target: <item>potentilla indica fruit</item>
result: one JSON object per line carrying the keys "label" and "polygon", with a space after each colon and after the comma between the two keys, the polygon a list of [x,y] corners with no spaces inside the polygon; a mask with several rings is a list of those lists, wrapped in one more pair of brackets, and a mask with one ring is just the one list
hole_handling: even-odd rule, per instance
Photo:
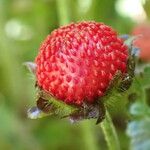
{"label": "potentilla indica fruit", "polygon": [[108,87],[110,82],[118,69],[123,73],[127,72],[126,71],[126,67],[128,56],[128,51],[122,40],[118,38],[115,31],[111,28],[101,23],[91,22],[82,22],[80,23],[73,23],[55,30],[49,35],[47,37],[41,46],[40,50],[35,62],[37,65],[36,75],[38,84],[43,90],[48,91],[52,95],[64,102],[70,104],[82,105],[84,101],[92,103],[99,97],[103,96],[105,92]]}
{"label": "potentilla indica fruit", "polygon": [[[35,60],[36,68],[36,84],[38,88],[48,94],[55,99],[64,103],[71,106],[74,106],[81,109],[86,109],[85,105],[96,108],[95,106],[106,93],[109,88],[111,82],[114,78],[117,72],[120,72],[121,74],[122,81],[125,81],[125,86],[128,82],[128,70],[131,69],[129,63],[129,51],[123,40],[117,36],[117,33],[110,27],[104,24],[91,21],[87,21],[85,22],[73,23],[59,28],[50,33],[46,38],[42,44],[39,51],[38,55]],[[36,103],[41,110],[46,104],[44,99],[43,104],[40,98],[40,102]]]}

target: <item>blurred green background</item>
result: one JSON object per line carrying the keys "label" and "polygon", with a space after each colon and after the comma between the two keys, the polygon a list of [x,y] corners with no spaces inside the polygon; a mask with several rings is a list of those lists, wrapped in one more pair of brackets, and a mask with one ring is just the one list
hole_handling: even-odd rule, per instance
{"label": "blurred green background", "polygon": [[[73,22],[85,20],[93,20],[111,25],[120,34],[130,33],[132,29],[136,24],[147,20],[149,8],[148,1],[136,0],[0,0],[0,150],[59,150],[92,150],[107,149],[105,140],[101,131],[100,127],[95,125],[95,122],[91,120],[71,125],[67,119],[60,120],[54,117],[49,117],[37,120],[31,120],[27,118],[26,113],[27,109],[35,104],[35,98],[34,79],[27,71],[22,64],[27,61],[33,61],[38,51],[39,46],[42,40],[54,29],[67,22]],[[115,113],[115,109],[112,110],[115,125],[117,129],[123,150],[127,150],[129,140],[124,131],[126,126],[127,116],[125,112],[124,104],[118,111],[119,116]]]}

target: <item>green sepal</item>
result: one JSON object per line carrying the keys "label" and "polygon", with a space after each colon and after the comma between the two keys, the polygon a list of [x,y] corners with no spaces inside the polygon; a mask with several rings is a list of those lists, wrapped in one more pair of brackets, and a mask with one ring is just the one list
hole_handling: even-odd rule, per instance
{"label": "green sepal", "polygon": [[134,40],[137,39],[137,36],[129,36],[129,38],[127,38],[124,42],[124,44],[128,46],[130,49],[132,45]]}
{"label": "green sepal", "polygon": [[132,56],[139,57],[140,48],[139,50],[139,48],[134,46],[133,42],[138,38],[141,36],[135,36],[123,35],[120,37],[124,40],[124,44],[128,47],[129,53],[131,58],[131,56],[134,57]]}
{"label": "green sepal", "polygon": [[29,71],[31,73],[34,75],[35,75],[37,65],[36,67],[36,64],[33,62],[24,62],[23,65],[26,66],[26,67]]}
{"label": "green sepal", "polygon": [[77,112],[78,112],[79,108],[75,106],[69,105],[68,105],[65,103],[59,100],[45,92],[41,90],[39,90],[38,93],[37,107],[44,113],[48,115],[55,115],[61,118],[67,117]]}
{"label": "green sepal", "polygon": [[125,92],[119,92],[120,85],[122,81],[122,75],[121,71],[117,71],[113,79],[110,83],[109,87],[106,92],[104,96],[100,98],[100,101],[104,101],[103,102],[106,107],[110,107],[124,97],[125,98],[127,94],[126,90]]}
{"label": "green sepal", "polygon": [[[39,119],[39,118],[42,118],[45,117],[49,115],[41,111],[41,110],[37,107],[36,106],[31,107],[30,109],[28,109],[28,111],[27,111],[27,117],[31,119]],[[49,114],[50,115],[50,114]]]}

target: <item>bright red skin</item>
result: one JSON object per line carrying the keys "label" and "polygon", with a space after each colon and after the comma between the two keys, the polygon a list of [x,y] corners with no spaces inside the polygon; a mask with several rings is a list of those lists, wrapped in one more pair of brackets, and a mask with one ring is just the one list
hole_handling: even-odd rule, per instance
{"label": "bright red skin", "polygon": [[140,24],[135,27],[134,28],[132,32],[132,35],[140,36],[135,40],[134,45],[139,48],[140,48],[140,58],[144,61],[150,61],[150,23],[142,23],[144,24]]}
{"label": "bright red skin", "polygon": [[82,105],[84,101],[92,103],[96,101],[98,97],[103,96],[117,70],[119,70],[123,73],[126,72],[126,64],[128,56],[128,51],[122,40],[118,38],[115,31],[111,27],[107,26],[102,23],[90,22],[82,22],[78,23],[73,23],[69,25],[61,27],[55,30],[49,35],[47,37],[41,46],[39,53],[35,61],[37,65],[36,75],[38,84],[42,89],[48,92],[53,96],[62,101],[68,104]]}

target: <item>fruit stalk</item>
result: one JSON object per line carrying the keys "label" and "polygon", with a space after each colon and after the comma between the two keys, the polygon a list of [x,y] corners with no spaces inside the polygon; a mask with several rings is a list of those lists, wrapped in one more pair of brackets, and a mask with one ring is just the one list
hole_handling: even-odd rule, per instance
{"label": "fruit stalk", "polygon": [[119,141],[115,128],[113,124],[110,116],[108,111],[106,111],[106,117],[101,124],[100,124],[105,137],[105,139],[107,143],[109,150],[120,150],[120,146]]}

